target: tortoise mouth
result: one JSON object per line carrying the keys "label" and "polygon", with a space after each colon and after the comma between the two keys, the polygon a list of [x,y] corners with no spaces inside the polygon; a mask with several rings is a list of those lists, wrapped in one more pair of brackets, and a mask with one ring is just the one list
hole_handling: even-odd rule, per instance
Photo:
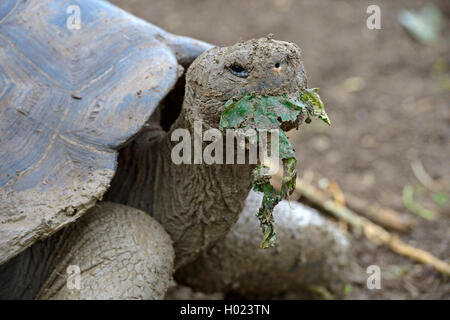
{"label": "tortoise mouth", "polygon": [[303,113],[300,113],[294,121],[285,121],[281,123],[280,129],[284,131],[285,132],[287,132],[293,129],[298,129],[299,125],[301,124],[305,117]]}
{"label": "tortoise mouth", "polygon": [[286,94],[273,96],[269,95],[251,94],[247,94],[240,99],[232,98],[225,103],[220,122],[220,128],[248,129],[265,130],[280,129],[287,131],[297,127],[301,122],[304,116],[304,107],[300,99],[300,93],[295,93],[295,95],[290,95]]}

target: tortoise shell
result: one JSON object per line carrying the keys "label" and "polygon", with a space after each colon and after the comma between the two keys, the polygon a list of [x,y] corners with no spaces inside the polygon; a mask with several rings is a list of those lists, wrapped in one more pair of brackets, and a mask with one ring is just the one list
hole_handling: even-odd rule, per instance
{"label": "tortoise shell", "polygon": [[42,0],[38,1],[2,0],[0,4],[0,264],[8,260],[38,240],[45,238],[79,217],[103,197],[116,170],[117,150],[138,133],[160,102],[172,88],[178,79],[178,63],[186,64],[211,46],[200,41],[170,34],[104,1],[94,0]]}

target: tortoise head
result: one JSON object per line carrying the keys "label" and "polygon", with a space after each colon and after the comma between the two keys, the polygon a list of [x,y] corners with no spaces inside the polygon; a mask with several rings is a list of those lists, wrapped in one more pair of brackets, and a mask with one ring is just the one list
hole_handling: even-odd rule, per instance
{"label": "tortoise head", "polygon": [[184,109],[195,119],[202,119],[208,126],[217,127],[225,104],[230,98],[239,99],[248,94],[257,94],[265,96],[280,96],[284,94],[295,94],[306,87],[306,77],[301,58],[301,50],[297,45],[289,42],[274,40],[268,37],[243,41],[229,47],[215,47],[205,52],[196,59],[189,68],[186,75],[186,93]]}

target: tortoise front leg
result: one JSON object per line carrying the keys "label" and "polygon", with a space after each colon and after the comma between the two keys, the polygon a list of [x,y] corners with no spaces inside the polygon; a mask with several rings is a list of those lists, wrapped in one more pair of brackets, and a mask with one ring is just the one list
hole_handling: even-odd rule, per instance
{"label": "tortoise front leg", "polygon": [[207,293],[220,292],[228,293],[233,292],[248,298],[272,298],[288,293],[307,294],[312,287],[323,286],[337,292],[342,292],[342,286],[346,284],[350,260],[349,251],[349,242],[344,233],[333,224],[322,217],[314,210],[295,202],[281,201],[274,211],[277,235],[277,245],[273,248],[263,249],[259,247],[262,238],[255,213],[260,205],[263,196],[252,191],[247,198],[245,206],[238,221],[224,239],[208,250],[202,253],[196,261],[181,268],[175,274],[176,280],[191,287],[195,290]]}
{"label": "tortoise front leg", "polygon": [[[163,299],[172,278],[174,253],[171,240],[160,224],[147,213],[127,206],[105,202],[98,204],[79,220],[62,231],[62,244],[56,254],[55,267],[37,295],[37,299]],[[76,278],[79,271],[79,286]]]}

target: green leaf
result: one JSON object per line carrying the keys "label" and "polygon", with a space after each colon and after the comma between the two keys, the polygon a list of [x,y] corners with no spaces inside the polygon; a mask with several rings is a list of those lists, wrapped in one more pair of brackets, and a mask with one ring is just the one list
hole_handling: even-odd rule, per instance
{"label": "green leaf", "polygon": [[279,130],[279,156],[281,159],[285,159],[294,158],[295,160],[295,153],[292,146],[290,142],[282,130]]}
{"label": "green leaf", "polygon": [[263,198],[261,206],[257,214],[263,234],[263,239],[261,243],[261,248],[267,248],[273,246],[276,240],[276,234],[273,215],[274,208],[282,199],[286,199],[295,190],[296,178],[296,158],[294,150],[290,142],[280,127],[285,122],[293,122],[305,112],[307,116],[305,122],[310,123],[312,117],[320,119],[330,125],[330,121],[318,93],[318,89],[305,89],[297,96],[293,97],[288,95],[280,96],[269,96],[247,95],[238,100],[231,99],[226,102],[220,121],[220,129],[243,129],[255,129],[258,134],[257,138],[259,142],[262,130],[279,129],[279,155],[283,163],[283,175],[281,191],[279,195],[270,183],[271,176],[267,174],[268,168],[264,166],[257,166],[253,172],[253,189],[263,193]]}
{"label": "green leaf", "polygon": [[[314,88],[312,89],[306,89],[301,92],[300,96],[300,100],[304,102],[308,111],[308,116],[316,117],[320,119],[329,125],[331,125],[330,120],[325,110],[324,105],[318,93],[319,88]],[[309,121],[305,121],[308,123],[312,120],[309,119]]]}
{"label": "green leaf", "polygon": [[236,102],[231,99],[226,102],[225,107],[221,117],[220,126],[222,128],[238,128],[240,125],[248,116],[252,111],[252,104],[250,100],[250,96],[246,96],[243,98]]}
{"label": "green leaf", "polygon": [[274,207],[281,201],[281,197],[277,193],[273,186],[270,183],[270,175],[267,174],[269,168],[264,166],[257,166],[253,172],[254,177],[253,188],[256,191],[263,192],[263,197],[262,204],[257,214],[263,234],[263,239],[260,245],[260,247],[264,249],[273,246],[276,240],[276,235],[274,223],[273,212]]}
{"label": "green leaf", "polygon": [[295,157],[287,159],[283,159],[283,174],[281,191],[280,196],[283,198],[287,197],[292,194],[292,193],[295,189],[296,185],[296,177],[297,173],[296,168],[297,161],[296,161]]}
{"label": "green leaf", "polygon": [[226,102],[224,110],[221,117],[220,126],[221,129],[228,128],[235,128],[274,129],[279,128],[282,123],[288,121],[295,121],[301,113],[304,107],[301,101],[296,101],[286,96],[279,97],[267,96],[246,95],[239,100],[235,101],[231,99]]}

